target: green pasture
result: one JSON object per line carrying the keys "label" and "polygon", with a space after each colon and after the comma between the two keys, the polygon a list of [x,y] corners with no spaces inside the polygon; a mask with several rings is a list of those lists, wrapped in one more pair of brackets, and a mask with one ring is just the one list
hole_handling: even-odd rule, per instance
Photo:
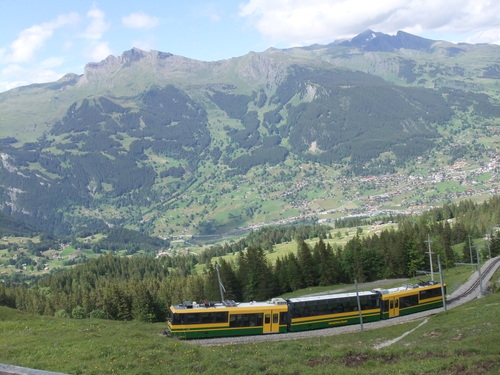
{"label": "green pasture", "polygon": [[[204,346],[166,337],[162,334],[166,323],[123,322],[93,319],[82,320],[31,315],[0,306],[0,363],[77,375],[124,374],[157,374],[174,373],[182,375],[199,373],[219,375],[223,370],[235,374],[282,374],[286,375],[331,374],[345,375],[382,374],[420,375],[429,374],[497,374],[500,369],[500,357],[498,353],[498,338],[500,334],[500,293],[495,293],[430,317],[427,321],[420,320],[378,329],[369,329],[369,325],[365,325],[365,331],[306,339],[287,340],[286,334],[282,334],[282,340],[257,343],[228,344],[219,346]],[[377,350],[379,345],[398,339],[392,344]]]}

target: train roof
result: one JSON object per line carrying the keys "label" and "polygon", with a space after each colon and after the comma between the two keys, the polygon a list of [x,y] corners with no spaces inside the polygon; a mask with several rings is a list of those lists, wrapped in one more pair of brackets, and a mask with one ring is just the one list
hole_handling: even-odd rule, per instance
{"label": "train roof", "polygon": [[[356,297],[357,293],[351,292],[352,293],[330,294],[327,295],[309,296],[293,298],[290,298],[287,300],[293,303],[317,301],[335,299],[343,298]],[[360,291],[358,294],[360,297],[365,296],[370,296],[377,295],[377,293],[372,291]]]}
{"label": "train roof", "polygon": [[200,303],[187,301],[182,304],[171,306],[176,310],[181,310],[200,311],[208,309],[216,309],[239,308],[249,308],[270,307],[284,305],[286,305],[286,300],[282,298],[273,298],[272,300],[261,302],[254,301],[250,302],[242,302],[244,303],[236,302],[231,300],[227,300],[222,302],[202,302]]}
{"label": "train roof", "polygon": [[439,287],[442,285],[439,283],[434,281],[428,281],[430,282],[425,282],[417,284],[405,284],[399,287],[384,289],[374,289],[373,291],[377,292],[383,295],[386,294],[391,294],[416,289],[421,289],[431,287]]}

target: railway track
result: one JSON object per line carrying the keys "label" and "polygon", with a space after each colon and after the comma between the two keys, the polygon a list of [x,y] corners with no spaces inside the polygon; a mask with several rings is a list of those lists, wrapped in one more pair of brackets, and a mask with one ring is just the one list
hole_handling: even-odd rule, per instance
{"label": "railway track", "polygon": [[[306,338],[334,336],[339,334],[359,332],[361,327],[358,325],[345,326],[298,332],[290,332],[282,334],[274,334],[250,336],[217,338],[186,340],[187,343],[203,346],[216,346],[240,344],[260,342],[292,340]],[[450,309],[464,303],[478,295],[479,281],[476,271],[467,282],[447,299],[447,305]],[[437,309],[429,310],[418,313],[364,324],[364,330],[370,330],[413,321],[425,318],[444,311],[443,307]],[[500,257],[495,257],[481,267],[482,281],[490,280],[493,274],[500,265]]]}
{"label": "railway track", "polygon": [[[447,299],[447,303],[451,305],[455,304],[459,301],[476,293],[479,287],[480,281],[479,277],[474,277],[468,281],[465,285],[465,289],[461,291],[456,295],[451,297]],[[488,280],[492,277],[489,275],[496,271],[500,264],[500,257],[496,257],[481,267],[481,275],[482,273],[481,281]]]}

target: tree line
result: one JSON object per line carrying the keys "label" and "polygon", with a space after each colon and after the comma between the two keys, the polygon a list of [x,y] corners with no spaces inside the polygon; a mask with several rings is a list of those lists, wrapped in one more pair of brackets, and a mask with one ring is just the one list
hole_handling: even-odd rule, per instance
{"label": "tree line", "polygon": [[[342,247],[330,245],[321,226],[308,226],[310,232],[299,228],[280,231],[272,228],[247,236],[246,241],[233,246],[234,258],[231,262],[220,258],[217,262],[225,292],[224,298],[239,301],[263,300],[306,287],[344,283],[365,282],[387,278],[412,277],[419,271],[429,269],[428,240],[432,245],[432,251],[440,255],[443,267],[453,267],[456,262],[470,262],[468,238],[477,239],[489,234],[488,246],[481,249],[483,256],[500,256],[500,234],[492,229],[500,220],[500,197],[495,197],[480,205],[470,201],[444,206],[421,215],[402,218],[397,228],[362,237],[358,233]],[[0,284],[0,304],[32,313],[82,318],[91,317],[121,320],[162,321],[166,319],[168,306],[186,301],[212,301],[221,299],[215,263],[207,256],[205,272],[196,274],[193,269],[200,259],[193,255],[174,257],[155,258],[148,256],[120,257],[108,254],[74,267],[25,284],[7,280]],[[292,234],[297,245],[297,251],[278,258],[273,264],[268,259],[262,242],[264,238],[273,243],[289,240]],[[319,239],[311,246],[306,241],[312,232]]]}

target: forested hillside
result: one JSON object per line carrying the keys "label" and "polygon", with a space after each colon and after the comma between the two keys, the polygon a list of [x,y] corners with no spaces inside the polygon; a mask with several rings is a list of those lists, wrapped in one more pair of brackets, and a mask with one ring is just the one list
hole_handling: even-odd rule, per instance
{"label": "forested hillside", "polygon": [[411,212],[415,206],[426,208],[474,196],[485,199],[499,191],[497,146],[499,137],[500,99],[497,70],[500,65],[499,45],[458,45],[419,38],[402,32],[392,38],[377,32],[368,45],[358,43],[364,35],[347,42],[281,50],[273,49],[219,62],[201,62],[157,51],[130,50],[97,63],[88,63],[82,76],[69,75],[58,82],[19,88],[0,94],[0,208],[3,213],[37,230],[64,235],[120,225],[162,238],[185,235],[221,234],[285,220],[307,219],[312,222],[380,211]]}
{"label": "forested hillside", "polygon": [[[202,257],[194,255],[155,258],[151,256],[118,257],[112,254],[104,255],[69,269],[32,280],[30,284],[21,283],[12,278],[5,278],[0,285],[0,304],[38,314],[69,316],[76,318],[94,317],[125,320],[164,321],[169,304],[187,301],[219,300],[219,288],[213,256],[230,253],[236,254],[233,263],[217,257],[226,298],[240,301],[263,300],[305,287],[343,283],[350,284],[355,280],[362,282],[388,278],[412,277],[420,270],[428,269],[428,240],[432,241],[432,251],[440,256],[443,267],[453,267],[455,262],[470,262],[469,237],[482,243],[481,253],[483,258],[500,255],[500,232],[496,224],[500,219],[500,196],[479,205],[469,201],[439,207],[420,216],[398,217],[398,230],[384,230],[369,236],[355,236],[343,247],[334,248],[327,242],[333,231],[323,226],[286,227],[268,228],[255,232],[236,244],[212,248]],[[272,263],[266,259],[274,244],[289,241],[292,235],[298,249]],[[200,259],[206,262],[205,273],[193,272]],[[310,248],[304,240],[315,238],[315,245]],[[271,247],[266,252],[263,248],[264,244]],[[484,241],[485,232],[491,235]],[[474,251],[473,262],[477,262]]]}

